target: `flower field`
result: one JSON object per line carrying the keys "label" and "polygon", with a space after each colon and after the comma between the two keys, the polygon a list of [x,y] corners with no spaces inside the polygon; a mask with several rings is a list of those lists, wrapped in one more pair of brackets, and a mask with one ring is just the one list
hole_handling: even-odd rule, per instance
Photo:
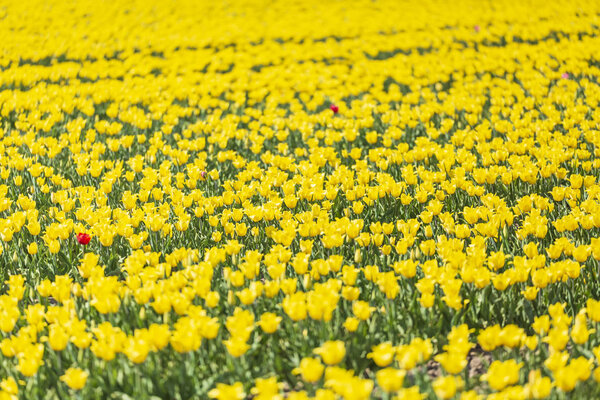
{"label": "flower field", "polygon": [[0,5],[0,283],[0,400],[19,399],[177,400],[198,399],[573,399],[600,399],[600,2],[540,0],[302,1],[87,0],[77,1],[10,0]]}

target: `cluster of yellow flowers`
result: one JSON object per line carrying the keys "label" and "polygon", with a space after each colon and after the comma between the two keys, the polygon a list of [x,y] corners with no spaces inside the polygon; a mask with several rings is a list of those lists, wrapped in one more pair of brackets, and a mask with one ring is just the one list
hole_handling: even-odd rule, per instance
{"label": "cluster of yellow flowers", "polygon": [[517,5],[507,0],[488,3],[473,0],[402,2],[388,0],[345,2],[235,0],[229,3],[140,0],[107,3],[25,0],[0,6],[0,282],[0,399],[133,396],[137,398],[296,399],[521,399],[572,396],[600,397],[600,275],[600,61],[600,3],[592,1],[534,0]]}

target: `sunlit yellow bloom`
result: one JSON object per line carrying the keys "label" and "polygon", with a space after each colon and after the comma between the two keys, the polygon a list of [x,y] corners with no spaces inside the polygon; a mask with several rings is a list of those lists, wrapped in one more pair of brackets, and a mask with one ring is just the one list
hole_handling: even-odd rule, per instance
{"label": "sunlit yellow bloom", "polygon": [[60,379],[68,385],[71,389],[78,390],[82,389],[85,386],[89,373],[78,368],[69,368],[65,373]]}

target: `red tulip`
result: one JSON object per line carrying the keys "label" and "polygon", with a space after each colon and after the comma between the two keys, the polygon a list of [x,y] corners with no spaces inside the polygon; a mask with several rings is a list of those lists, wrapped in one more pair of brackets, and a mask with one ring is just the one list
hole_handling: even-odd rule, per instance
{"label": "red tulip", "polygon": [[566,72],[564,73],[560,76],[564,79],[569,79],[570,77],[569,73]]}
{"label": "red tulip", "polygon": [[475,25],[474,28],[475,32],[479,32],[480,31],[480,27],[479,25]]}
{"label": "red tulip", "polygon": [[336,105],[332,104],[330,107],[330,109],[334,112],[332,113],[337,114],[339,110],[339,107]]}
{"label": "red tulip", "polygon": [[88,234],[84,233],[77,233],[77,240],[80,244],[85,245],[86,245],[90,242],[91,238],[92,237]]}

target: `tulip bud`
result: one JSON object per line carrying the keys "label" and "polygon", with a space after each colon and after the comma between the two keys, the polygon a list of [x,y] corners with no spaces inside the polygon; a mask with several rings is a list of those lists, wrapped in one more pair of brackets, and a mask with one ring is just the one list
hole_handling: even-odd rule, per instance
{"label": "tulip bud", "polygon": [[358,264],[362,262],[363,258],[362,253],[360,249],[357,249],[355,252],[354,260],[356,264]]}

